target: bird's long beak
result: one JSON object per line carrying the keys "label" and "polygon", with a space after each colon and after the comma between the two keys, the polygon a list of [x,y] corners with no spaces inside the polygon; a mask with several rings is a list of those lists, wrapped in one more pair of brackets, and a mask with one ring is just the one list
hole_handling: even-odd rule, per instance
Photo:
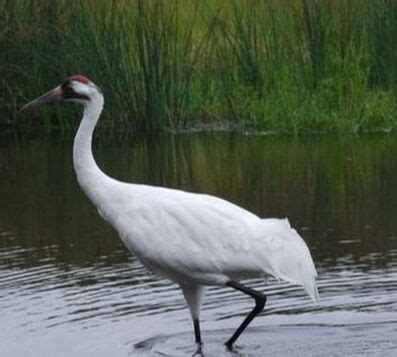
{"label": "bird's long beak", "polygon": [[57,101],[61,99],[62,99],[62,94],[63,94],[61,86],[59,86],[46,93],[30,102],[23,106],[20,110],[21,111],[33,110],[34,109],[45,104]]}

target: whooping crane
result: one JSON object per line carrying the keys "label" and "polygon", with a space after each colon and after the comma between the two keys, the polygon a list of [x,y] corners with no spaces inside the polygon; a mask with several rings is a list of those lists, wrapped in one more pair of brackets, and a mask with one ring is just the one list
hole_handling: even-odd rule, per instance
{"label": "whooping crane", "polygon": [[74,140],[73,155],[74,168],[81,188],[96,207],[100,215],[117,231],[125,245],[140,261],[146,268],[177,283],[181,287],[192,317],[196,342],[200,348],[202,342],[199,321],[200,308],[205,287],[212,285],[228,286],[246,294],[255,300],[255,306],[235,332],[225,344],[229,349],[252,320],[264,309],[266,298],[264,294],[243,285],[239,282],[244,279],[271,276],[302,286],[314,301],[318,301],[318,294],[315,278],[317,274],[308,247],[295,229],[291,228],[287,219],[263,219],[254,214],[227,201],[213,196],[160,187],[120,182],[108,176],[100,170],[94,159],[92,151],[92,134],[102,111],[104,100],[101,90],[84,75],[74,75],[65,80],[61,85],[24,106],[21,110],[32,109],[46,103],[63,100],[77,102],[84,106],[84,114]]}

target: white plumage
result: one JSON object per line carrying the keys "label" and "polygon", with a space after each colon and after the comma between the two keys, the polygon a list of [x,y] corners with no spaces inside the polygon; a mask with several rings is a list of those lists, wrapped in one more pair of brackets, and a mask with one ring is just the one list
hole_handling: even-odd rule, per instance
{"label": "white plumage", "polygon": [[[84,76],[72,76],[62,85],[51,92],[28,104],[25,108],[34,106],[56,99],[74,100],[83,104],[85,109],[83,118],[74,141],[73,159],[78,181],[84,191],[97,208],[101,216],[114,227],[129,250],[149,269],[179,284],[183,292],[195,323],[196,341],[201,343],[198,325],[200,307],[205,285],[222,285],[248,278],[271,276],[302,286],[314,301],[319,300],[315,279],[317,274],[308,248],[304,241],[290,225],[287,219],[262,219],[252,213],[225,200],[212,196],[159,187],[120,182],[107,176],[98,168],[93,157],[91,147],[92,134],[103,107],[103,96],[96,86]],[[244,326],[229,343],[231,345],[246,326]],[[256,299],[264,298],[242,290]],[[257,311],[247,323],[252,320]]]}
{"label": "white plumage", "polygon": [[101,208],[103,217],[118,231],[126,246],[150,269],[178,283],[210,285],[222,285],[229,281],[270,275],[303,286],[314,300],[318,299],[315,284],[316,271],[306,244],[289,223],[287,219],[261,219],[255,215],[229,202],[212,196],[150,186],[126,184],[114,181],[108,184],[113,186],[111,190],[115,204],[108,202]]}

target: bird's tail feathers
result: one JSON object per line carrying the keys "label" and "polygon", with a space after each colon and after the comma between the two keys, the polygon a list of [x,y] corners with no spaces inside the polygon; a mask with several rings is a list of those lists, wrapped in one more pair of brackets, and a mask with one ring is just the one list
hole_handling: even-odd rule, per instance
{"label": "bird's tail feathers", "polygon": [[301,285],[307,292],[314,302],[319,302],[319,296],[316,281],[317,273],[309,250],[306,244],[296,231],[295,229],[291,228],[287,219],[264,219],[263,224],[267,227],[264,227],[266,232],[265,240],[267,244],[267,248],[271,250],[271,254],[267,256],[267,264],[275,277],[296,284]]}

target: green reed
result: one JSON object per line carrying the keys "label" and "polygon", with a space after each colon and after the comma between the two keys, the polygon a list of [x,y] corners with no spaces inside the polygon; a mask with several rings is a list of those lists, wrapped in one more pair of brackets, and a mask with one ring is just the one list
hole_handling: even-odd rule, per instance
{"label": "green reed", "polygon": [[58,127],[66,131],[77,125],[77,120],[69,120],[79,113],[74,106],[55,106],[34,114],[18,116],[18,108],[27,100],[54,86],[65,77],[73,73],[85,73],[103,88],[106,99],[105,113],[102,126],[111,130],[131,128],[140,130],[175,129],[187,128],[205,123],[228,122],[241,129],[291,133],[391,131],[396,128],[397,62],[397,3],[393,0],[208,0],[200,1],[154,0],[107,1],[103,0],[0,0],[0,108],[2,112],[0,123],[42,125],[46,128]]}

